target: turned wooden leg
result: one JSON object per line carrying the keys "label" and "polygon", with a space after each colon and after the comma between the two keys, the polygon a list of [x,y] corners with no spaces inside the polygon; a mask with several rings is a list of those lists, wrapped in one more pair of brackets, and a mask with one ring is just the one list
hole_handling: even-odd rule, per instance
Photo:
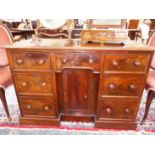
{"label": "turned wooden leg", "polygon": [[5,94],[5,92],[3,88],[0,88],[0,97],[5,111],[9,121],[11,121],[11,119],[8,108],[6,99]]}
{"label": "turned wooden leg", "polygon": [[151,90],[148,92],[148,94],[146,102],[145,112],[143,118],[141,122],[141,125],[145,123],[146,118],[147,118],[150,107],[151,104],[153,99],[155,96],[155,92]]}

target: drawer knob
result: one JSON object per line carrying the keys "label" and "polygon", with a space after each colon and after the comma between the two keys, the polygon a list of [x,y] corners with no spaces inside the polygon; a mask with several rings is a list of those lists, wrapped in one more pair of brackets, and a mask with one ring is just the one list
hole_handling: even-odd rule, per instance
{"label": "drawer knob", "polygon": [[137,88],[136,87],[134,84],[130,84],[129,86],[130,90],[134,90],[133,91]]}
{"label": "drawer knob", "polygon": [[44,59],[40,59],[38,62],[39,65],[45,64],[43,63],[45,62]]}
{"label": "drawer knob", "polygon": [[26,107],[27,109],[31,109],[31,105],[27,105]]}
{"label": "drawer knob", "polygon": [[47,83],[46,82],[42,82],[41,85],[43,87],[45,87]]}
{"label": "drawer knob", "polygon": [[111,112],[111,108],[106,108],[106,111],[109,115]]}
{"label": "drawer knob", "polygon": [[23,82],[21,83],[22,87],[26,87],[27,86],[27,82]]}
{"label": "drawer knob", "polygon": [[137,60],[135,60],[134,63],[135,66],[139,67],[141,64],[141,62]]}
{"label": "drawer knob", "polygon": [[49,107],[47,106],[45,106],[44,109],[46,111],[48,111]]}
{"label": "drawer knob", "polygon": [[87,95],[84,95],[84,98],[87,99]]}
{"label": "drawer knob", "polygon": [[111,83],[109,85],[109,89],[112,90],[114,90],[116,87],[116,85]]}
{"label": "drawer knob", "polygon": [[116,67],[117,66],[119,65],[119,62],[115,60],[113,60],[112,63],[112,65]]}
{"label": "drawer knob", "polygon": [[125,113],[130,113],[130,110],[127,108],[124,109]]}
{"label": "drawer knob", "polygon": [[20,64],[21,64],[25,61],[22,59],[17,59],[17,63]]}
{"label": "drawer knob", "polygon": [[67,63],[67,59],[65,58],[62,60],[63,64]]}
{"label": "drawer knob", "polygon": [[92,64],[94,63],[92,62],[94,62],[92,58],[89,58],[89,63]]}

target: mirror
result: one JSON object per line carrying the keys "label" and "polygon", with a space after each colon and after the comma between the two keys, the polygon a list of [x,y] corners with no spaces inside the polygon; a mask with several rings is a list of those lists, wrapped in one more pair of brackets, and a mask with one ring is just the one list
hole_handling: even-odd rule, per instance
{"label": "mirror", "polygon": [[67,19],[37,19],[37,26],[35,30],[35,36],[36,40],[38,38],[68,38],[68,34],[67,31],[64,30],[64,28],[67,24]]}
{"label": "mirror", "polygon": [[72,44],[72,37],[71,37],[73,26],[74,28],[74,21],[71,19],[41,19],[39,20],[38,18],[37,23],[37,28],[35,30],[35,40],[41,40],[38,38],[66,38],[68,39],[68,43],[71,44]]}
{"label": "mirror", "polygon": [[67,22],[67,20],[65,19],[40,19],[39,21],[41,25],[42,26],[51,30],[54,30],[59,29],[65,26]]}

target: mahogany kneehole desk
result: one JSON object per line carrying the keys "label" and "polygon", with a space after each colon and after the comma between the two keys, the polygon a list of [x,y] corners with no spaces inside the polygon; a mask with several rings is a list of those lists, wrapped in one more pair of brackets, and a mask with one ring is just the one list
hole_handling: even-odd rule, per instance
{"label": "mahogany kneehole desk", "polygon": [[149,68],[153,52],[153,49],[149,48],[149,47],[131,42],[127,43],[126,46],[105,46],[101,44],[80,44],[76,39],[71,47],[67,45],[67,40],[59,39],[43,39],[39,42],[34,42],[27,40],[6,47],[7,53],[12,74],[21,113],[20,120],[20,124],[35,125],[60,125],[60,121],[74,121],[95,122],[95,127],[104,128],[132,129],[136,129],[137,125],[136,119]]}

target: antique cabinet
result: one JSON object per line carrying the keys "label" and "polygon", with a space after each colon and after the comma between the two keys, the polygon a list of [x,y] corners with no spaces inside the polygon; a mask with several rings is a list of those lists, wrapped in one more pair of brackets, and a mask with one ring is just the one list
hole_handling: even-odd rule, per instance
{"label": "antique cabinet", "polygon": [[103,44],[82,44],[78,41],[74,40],[73,45],[68,45],[66,40],[62,39],[57,39],[53,40],[47,39],[43,39],[39,42],[23,41],[7,47],[6,48],[7,53],[18,100],[21,114],[20,119],[20,124],[60,125],[60,121],[75,121],[94,122],[95,127],[108,128],[135,129],[137,125],[136,119],[139,108],[141,98],[144,88],[153,52],[153,49],[146,46],[137,44],[133,42],[126,43],[126,46],[106,46]]}

